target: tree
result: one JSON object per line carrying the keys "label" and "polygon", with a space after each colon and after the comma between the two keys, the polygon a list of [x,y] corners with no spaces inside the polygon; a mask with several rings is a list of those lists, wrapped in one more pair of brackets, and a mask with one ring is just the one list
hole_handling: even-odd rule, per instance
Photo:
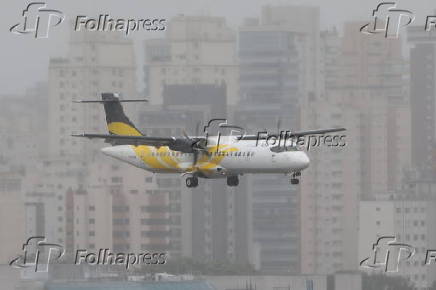
{"label": "tree", "polygon": [[166,264],[164,265],[143,266],[141,271],[144,271],[150,274],[162,272],[165,272],[173,274],[186,274],[190,273],[204,275],[249,275],[257,273],[252,266],[248,264],[242,264],[232,263],[227,261],[217,262],[213,262],[199,261],[185,257],[181,258],[173,259],[168,260]]}
{"label": "tree", "polygon": [[362,290],[413,290],[414,288],[408,279],[398,276],[388,276],[383,274],[379,274],[373,275],[364,274],[362,277]]}

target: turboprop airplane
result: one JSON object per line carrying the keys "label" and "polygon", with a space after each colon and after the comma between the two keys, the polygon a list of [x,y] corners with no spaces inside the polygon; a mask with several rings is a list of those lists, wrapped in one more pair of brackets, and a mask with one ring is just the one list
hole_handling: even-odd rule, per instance
{"label": "turboprop airplane", "polygon": [[[245,174],[268,173],[289,175],[291,184],[299,184],[300,172],[309,166],[310,161],[307,154],[294,143],[288,146],[269,145],[267,141],[268,136],[248,135],[235,136],[231,135],[223,136],[219,135],[209,136],[206,131],[205,136],[188,136],[185,132],[183,137],[164,137],[146,136],[138,130],[125,114],[121,102],[134,102],[147,100],[120,100],[115,93],[102,93],[102,100],[74,101],[78,103],[100,103],[104,105],[108,130],[109,134],[72,134],[76,137],[99,138],[112,145],[101,149],[104,154],[137,167],[155,173],[178,173],[186,177],[186,187],[197,187],[199,178],[211,179],[220,178],[227,178],[227,186],[237,186],[239,182],[239,176]],[[311,135],[343,131],[344,128],[316,130],[292,133],[287,136],[293,138]]]}

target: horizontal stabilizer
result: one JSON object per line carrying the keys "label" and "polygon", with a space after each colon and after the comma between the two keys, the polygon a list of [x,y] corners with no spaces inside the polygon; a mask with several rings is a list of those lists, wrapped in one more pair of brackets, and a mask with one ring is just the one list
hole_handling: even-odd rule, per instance
{"label": "horizontal stabilizer", "polygon": [[103,103],[120,102],[148,102],[148,100],[146,99],[128,100],[122,100],[112,99],[108,99],[106,100],[74,100],[73,103]]}
{"label": "horizontal stabilizer", "polygon": [[314,135],[330,133],[345,131],[346,131],[346,128],[335,128],[331,129],[328,129],[312,130],[296,132],[289,134],[292,136],[301,136]]}
{"label": "horizontal stabilizer", "polygon": [[115,143],[118,145],[139,145],[160,146],[168,146],[174,142],[175,138],[171,137],[159,137],[137,136],[122,135],[104,134],[90,134],[85,133],[81,134],[72,134],[73,137],[83,137],[91,139],[104,139],[108,143]]}

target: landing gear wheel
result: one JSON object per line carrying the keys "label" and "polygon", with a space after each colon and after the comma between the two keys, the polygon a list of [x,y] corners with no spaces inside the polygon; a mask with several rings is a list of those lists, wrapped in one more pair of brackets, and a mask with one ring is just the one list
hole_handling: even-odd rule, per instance
{"label": "landing gear wheel", "polygon": [[299,178],[297,178],[301,176],[301,172],[295,172],[291,174],[291,177],[290,181],[292,185],[298,185],[299,183]]}
{"label": "landing gear wheel", "polygon": [[295,178],[291,178],[290,182],[291,180],[291,184],[296,185],[300,184],[299,183],[299,179]]}
{"label": "landing gear wheel", "polygon": [[186,186],[189,188],[197,187],[198,185],[198,178],[194,176],[195,177],[190,177],[186,178]]}
{"label": "landing gear wheel", "polygon": [[227,185],[233,187],[238,186],[239,184],[239,180],[238,176],[229,176],[231,177],[227,177]]}

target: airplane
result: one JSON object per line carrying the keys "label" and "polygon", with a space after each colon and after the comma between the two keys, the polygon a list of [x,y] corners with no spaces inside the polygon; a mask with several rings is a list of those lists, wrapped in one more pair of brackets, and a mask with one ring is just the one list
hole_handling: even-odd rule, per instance
{"label": "airplane", "polygon": [[[295,143],[285,146],[270,145],[266,142],[267,136],[263,136],[260,144],[258,135],[247,135],[237,136],[229,135],[223,136],[219,135],[189,136],[184,132],[184,136],[178,137],[171,136],[165,137],[146,136],[135,126],[125,114],[121,102],[144,102],[148,100],[120,100],[117,93],[102,93],[102,100],[84,100],[74,101],[78,103],[99,103],[104,105],[108,134],[73,134],[74,137],[83,137],[91,139],[102,139],[113,146],[101,148],[102,153],[118,160],[125,162],[142,169],[155,173],[176,173],[186,176],[185,182],[188,188],[198,187],[198,178],[212,179],[227,178],[227,186],[234,187],[239,185],[239,175],[265,173],[290,175],[291,184],[298,184],[301,171],[307,168],[310,162],[308,155]],[[310,135],[344,131],[346,128],[336,128],[332,129],[315,130],[292,133],[292,137],[300,137]]]}

